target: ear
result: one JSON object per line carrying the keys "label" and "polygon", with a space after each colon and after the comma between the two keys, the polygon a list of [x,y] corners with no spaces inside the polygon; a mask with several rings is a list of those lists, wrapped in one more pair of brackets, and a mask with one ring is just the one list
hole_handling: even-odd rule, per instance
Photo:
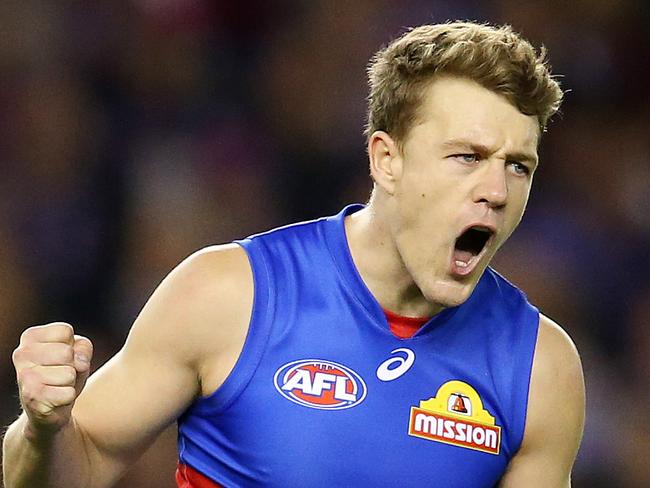
{"label": "ear", "polygon": [[376,185],[377,185],[390,195],[394,194],[397,181],[401,178],[402,172],[402,156],[396,142],[390,135],[383,131],[375,131],[370,137],[368,143],[368,151],[371,175]]}

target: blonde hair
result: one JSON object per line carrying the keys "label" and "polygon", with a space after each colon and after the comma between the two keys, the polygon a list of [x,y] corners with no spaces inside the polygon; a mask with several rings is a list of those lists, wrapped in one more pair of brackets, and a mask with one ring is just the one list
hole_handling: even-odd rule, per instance
{"label": "blonde hair", "polygon": [[498,27],[470,22],[451,22],[446,24],[425,25],[412,29],[375,54],[368,67],[370,91],[368,98],[368,121],[365,133],[368,138],[376,130],[386,131],[399,143],[403,142],[409,130],[417,119],[425,89],[436,76],[449,75],[467,78],[504,97],[524,114],[538,117],[540,132],[545,132],[548,119],[558,111],[564,94],[551,73],[546,58],[546,49],[542,46],[538,51],[508,25]]}

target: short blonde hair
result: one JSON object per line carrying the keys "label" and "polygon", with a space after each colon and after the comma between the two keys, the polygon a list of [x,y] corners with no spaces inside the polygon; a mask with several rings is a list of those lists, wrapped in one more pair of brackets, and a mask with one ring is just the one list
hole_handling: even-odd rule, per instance
{"label": "short blonde hair", "polygon": [[412,29],[375,54],[368,67],[370,91],[368,98],[368,119],[365,133],[368,138],[376,130],[386,131],[399,143],[403,142],[409,130],[417,119],[425,88],[438,75],[452,75],[469,79],[506,98],[524,114],[537,116],[541,133],[545,131],[549,118],[558,111],[564,94],[551,72],[543,45],[539,51],[507,25],[498,27],[470,22],[451,22],[446,24],[425,25]]}

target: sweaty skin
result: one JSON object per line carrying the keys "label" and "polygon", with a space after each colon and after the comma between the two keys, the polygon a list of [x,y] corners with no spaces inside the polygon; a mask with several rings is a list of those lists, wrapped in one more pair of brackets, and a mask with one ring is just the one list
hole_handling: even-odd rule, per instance
{"label": "sweaty skin", "polygon": [[[109,487],[166,427],[175,421],[197,396],[211,394],[230,373],[241,351],[247,332],[253,297],[252,273],[245,252],[235,244],[206,248],[181,263],[158,287],[137,319],[122,350],[83,384],[88,365],[75,362],[75,350],[83,348],[91,355],[90,341],[76,336],[70,325],[58,323],[27,331],[13,356],[24,413],[10,428],[4,440],[3,465],[6,487]],[[370,136],[368,150],[375,189],[369,206],[345,219],[346,231],[353,260],[367,286],[384,308],[406,316],[427,316],[467,300],[491,258],[519,223],[526,205],[537,160],[538,129],[536,119],[522,114],[505,99],[464,78],[444,77],[430,84],[417,121],[401,145],[381,131]],[[533,366],[524,440],[502,480],[501,487],[570,487],[570,471],[580,442],[584,419],[584,385],[579,357],[570,339],[557,325],[542,315]],[[461,276],[454,272],[452,258],[455,240],[467,225],[491,225],[496,232],[469,275]]]}

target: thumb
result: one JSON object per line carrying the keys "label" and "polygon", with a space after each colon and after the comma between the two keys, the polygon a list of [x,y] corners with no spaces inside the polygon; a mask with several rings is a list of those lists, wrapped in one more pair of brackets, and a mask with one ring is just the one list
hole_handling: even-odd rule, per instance
{"label": "thumb", "polygon": [[78,396],[80,392],[81,392],[90,373],[90,367],[93,354],[93,346],[91,341],[87,338],[79,335],[75,335],[73,348],[74,352],[74,367],[77,372],[77,378],[75,388]]}

